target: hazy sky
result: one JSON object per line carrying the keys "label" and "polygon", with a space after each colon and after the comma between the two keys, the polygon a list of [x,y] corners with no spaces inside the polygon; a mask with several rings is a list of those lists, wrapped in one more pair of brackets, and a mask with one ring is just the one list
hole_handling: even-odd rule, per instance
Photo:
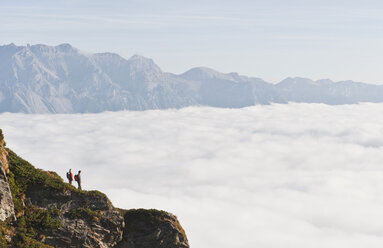
{"label": "hazy sky", "polygon": [[338,80],[350,79],[383,84],[383,2],[376,0],[248,0],[128,0],[114,1],[80,0],[50,1],[46,0],[24,1],[16,1],[0,0],[0,44],[15,43],[19,45],[42,43],[52,45],[63,43],[70,43],[81,50],[92,52],[111,51],[129,57],[136,53],[153,58],[163,70],[178,73],[195,66],[208,66],[224,72],[236,71],[242,74],[261,77],[266,80],[277,82],[288,76],[303,76],[315,79],[327,78]]}
{"label": "hazy sky", "polygon": [[320,104],[286,104],[282,105],[258,106],[239,109],[187,108],[179,110],[156,110],[136,112],[107,112],[98,114],[50,115],[0,114],[0,122],[6,138],[7,146],[38,167],[58,172],[63,178],[67,169],[82,170],[83,189],[99,189],[106,193],[116,206],[124,208],[157,208],[172,212],[178,216],[193,248],[247,248],[251,247],[274,248],[383,248],[383,167],[383,120],[381,116],[383,104],[367,104],[332,106]]}

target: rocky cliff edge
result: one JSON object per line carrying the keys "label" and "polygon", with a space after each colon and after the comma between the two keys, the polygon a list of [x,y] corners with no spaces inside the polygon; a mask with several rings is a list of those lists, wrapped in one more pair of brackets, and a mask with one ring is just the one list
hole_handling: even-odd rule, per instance
{"label": "rocky cliff edge", "polygon": [[63,182],[63,179],[54,172],[44,171],[36,168],[9,149],[5,147],[4,137],[0,128],[0,247],[66,247],[105,248],[109,247],[116,248],[189,248],[188,242],[185,232],[175,216],[167,212],[151,209],[124,210],[114,208],[107,196],[97,191],[81,191],[69,184]]}

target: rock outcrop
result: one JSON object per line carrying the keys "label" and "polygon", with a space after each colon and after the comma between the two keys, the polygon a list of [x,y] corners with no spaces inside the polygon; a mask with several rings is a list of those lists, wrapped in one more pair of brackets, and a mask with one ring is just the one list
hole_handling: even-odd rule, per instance
{"label": "rock outcrop", "polygon": [[6,145],[3,134],[1,128],[0,130],[0,157],[1,169],[5,172],[3,173],[8,174],[9,172],[9,168],[7,158],[8,153],[6,149],[5,148],[5,143]]}
{"label": "rock outcrop", "polygon": [[56,247],[75,248],[79,247],[92,248],[183,248],[189,247],[185,233],[175,216],[167,212],[156,210],[123,210],[114,208],[111,202],[103,193],[96,191],[82,191],[67,183],[54,172],[44,171],[36,168],[18,156],[12,151],[6,148],[2,133],[0,129],[0,222],[0,247],[40,247],[45,248]]}
{"label": "rock outcrop", "polygon": [[4,221],[8,218],[15,219],[14,206],[11,191],[8,182],[7,178],[6,173],[9,173],[7,158],[6,159],[7,153],[5,149],[5,143],[4,139],[1,128],[0,130],[0,221]]}
{"label": "rock outcrop", "polygon": [[124,222],[118,211],[116,211],[106,196],[99,192],[95,191],[87,192],[69,189],[59,190],[53,190],[49,187],[33,187],[26,192],[26,198],[28,202],[32,206],[57,212],[57,218],[59,221],[59,227],[50,229],[41,230],[40,235],[44,235],[44,243],[57,247],[68,247],[103,248],[112,247],[123,238],[122,237]]}
{"label": "rock outcrop", "polygon": [[126,225],[124,231],[123,240],[115,248],[187,248],[189,247],[186,235],[183,229],[177,219],[177,217],[172,214],[163,211],[138,209],[139,210],[130,210],[125,213],[124,217]]}

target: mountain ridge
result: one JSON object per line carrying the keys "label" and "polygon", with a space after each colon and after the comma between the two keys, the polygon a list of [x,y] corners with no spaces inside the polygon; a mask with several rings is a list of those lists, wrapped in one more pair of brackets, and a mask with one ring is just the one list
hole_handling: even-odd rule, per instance
{"label": "mountain ridge", "polygon": [[356,82],[350,80],[337,82],[328,79],[314,80],[307,78],[289,77],[276,84],[269,83],[259,78],[240,75],[234,72],[230,73],[223,73],[207,67],[196,67],[180,74],[165,72],[151,59],[138,55],[134,55],[130,58],[126,59],[115,53],[98,53],[92,54],[83,52],[67,43],[56,46],[38,45],[17,46],[13,43],[8,45],[0,46],[0,112],[45,113],[96,113],[106,111],[160,109],[179,108],[190,106],[206,106],[228,108],[238,108],[261,104],[297,102],[335,104],[349,104],[363,102],[383,102],[383,86]]}

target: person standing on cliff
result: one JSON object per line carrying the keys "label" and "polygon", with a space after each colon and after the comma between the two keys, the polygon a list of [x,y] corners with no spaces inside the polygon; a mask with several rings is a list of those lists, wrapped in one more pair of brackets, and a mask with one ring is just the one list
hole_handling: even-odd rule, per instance
{"label": "person standing on cliff", "polygon": [[73,174],[71,169],[70,168],[69,173],[68,171],[66,175],[68,180],[70,184],[72,184],[73,178]]}
{"label": "person standing on cliff", "polygon": [[81,183],[81,170],[79,170],[77,175],[75,175],[75,181],[77,181],[78,185],[78,189],[81,190],[82,190]]}

